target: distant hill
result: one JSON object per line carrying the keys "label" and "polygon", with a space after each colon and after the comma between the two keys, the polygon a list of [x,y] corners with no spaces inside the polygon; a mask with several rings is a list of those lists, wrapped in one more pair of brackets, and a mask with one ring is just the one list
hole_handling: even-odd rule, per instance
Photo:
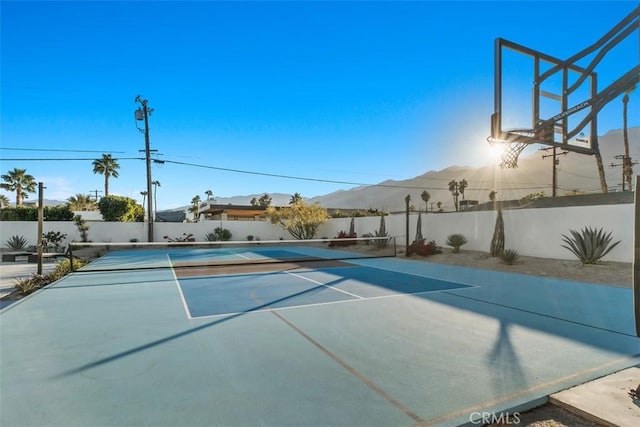
{"label": "distant hill", "polygon": [[[376,186],[357,187],[349,190],[341,190],[322,196],[315,197],[309,200],[327,207],[354,208],[374,208],[386,211],[404,211],[405,198],[409,193],[413,206],[424,208],[424,203],[419,195],[425,190],[430,193],[430,204],[436,209],[436,202],[442,202],[442,208],[446,211],[454,210],[453,198],[448,189],[448,181],[466,179],[469,185],[465,192],[465,200],[478,200],[480,204],[489,201],[489,193],[495,188],[498,200],[518,199],[533,193],[544,192],[547,197],[552,195],[552,158],[542,159],[541,155],[550,153],[536,150],[520,156],[517,169],[502,169],[496,165],[484,167],[452,166],[439,171],[430,171],[410,179],[385,181]],[[594,156],[571,153],[559,157],[558,172],[558,196],[573,193],[591,193],[600,192],[600,183]],[[622,179],[622,168],[609,166],[613,163],[621,163],[615,156],[624,153],[622,130],[614,130],[598,138],[605,168],[606,181],[610,191],[620,190]],[[630,145],[630,155],[632,159],[640,159],[640,127],[629,129]],[[391,188],[397,186],[405,188]]]}

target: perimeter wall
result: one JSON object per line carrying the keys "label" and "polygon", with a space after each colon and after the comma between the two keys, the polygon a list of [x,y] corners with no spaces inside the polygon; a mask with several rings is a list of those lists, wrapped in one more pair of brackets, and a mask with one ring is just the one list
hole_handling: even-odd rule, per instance
{"label": "perimeter wall", "polygon": [[[517,250],[521,255],[570,260],[575,259],[572,253],[562,247],[562,234],[569,234],[570,229],[578,230],[586,226],[601,228],[612,233],[614,241],[622,240],[604,259],[612,261],[632,262],[633,204],[628,204],[509,210],[502,211],[505,224],[505,248]],[[464,234],[469,240],[461,249],[489,252],[497,211],[421,214],[423,237],[427,240],[434,240],[443,247],[448,235],[456,233]],[[155,241],[167,241],[164,237],[175,238],[192,233],[197,240],[204,240],[204,236],[218,227],[226,228],[232,232],[232,240],[247,240],[247,236],[251,235],[262,240],[292,239],[285,230],[266,221],[204,221],[197,223],[154,223]],[[128,242],[133,239],[142,242],[147,240],[147,223],[119,223],[95,221],[89,221],[89,240],[96,242]],[[7,240],[14,235],[24,236],[32,246],[37,240],[37,222],[5,221],[0,223],[0,245],[4,247]],[[390,235],[395,236],[398,249],[404,250],[406,231],[406,214],[394,214],[385,217],[386,230]],[[334,237],[340,230],[349,231],[350,218],[330,219],[321,226],[317,238]],[[80,234],[73,222],[44,222],[44,232],[57,231],[67,234],[67,240],[80,240]],[[381,217],[355,217],[355,230],[358,236],[378,230]],[[413,212],[409,218],[409,243],[415,239],[418,214]]]}

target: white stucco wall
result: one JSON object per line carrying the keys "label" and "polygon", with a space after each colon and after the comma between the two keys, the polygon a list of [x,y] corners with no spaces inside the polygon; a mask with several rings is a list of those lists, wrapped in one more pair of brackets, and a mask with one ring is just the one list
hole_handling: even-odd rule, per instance
{"label": "white stucco wall", "polygon": [[[516,250],[523,255],[570,260],[574,258],[573,254],[561,247],[562,234],[568,234],[570,229],[579,229],[587,225],[612,232],[614,241],[621,240],[620,244],[606,256],[604,260],[631,262],[632,258],[633,204],[513,210],[503,211],[505,226],[505,247]],[[495,224],[496,211],[422,214],[422,234],[425,239],[434,240],[443,247],[448,235],[456,233],[464,234],[470,241],[462,248],[488,252]],[[267,221],[205,221],[197,223],[155,223],[154,233],[156,241],[164,241],[163,236],[175,238],[192,232],[197,240],[204,240],[204,236],[218,227],[230,229],[233,240],[247,240],[248,234],[263,240],[292,239],[289,233]],[[128,242],[132,239],[146,241],[147,223],[114,223],[91,221],[89,225],[89,239],[95,242]],[[25,236],[34,245],[37,239],[37,222],[0,222],[0,243],[1,247],[13,235]],[[385,217],[386,228],[390,235],[396,236],[398,248],[403,248],[405,241],[405,214],[398,214]],[[317,237],[334,237],[340,230],[349,231],[350,218],[330,219],[321,226]],[[44,222],[44,231],[59,231],[67,234],[67,239],[79,241],[81,236],[73,222]],[[355,218],[355,229],[358,236],[379,230],[380,217]],[[410,217],[409,242],[414,241],[418,213],[412,213]]]}

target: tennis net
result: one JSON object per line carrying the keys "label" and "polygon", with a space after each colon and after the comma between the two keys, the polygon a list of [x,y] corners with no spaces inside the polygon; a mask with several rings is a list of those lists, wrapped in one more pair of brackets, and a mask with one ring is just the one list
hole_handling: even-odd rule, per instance
{"label": "tennis net", "polygon": [[251,269],[256,270],[256,265],[282,264],[308,266],[321,262],[351,260],[368,258],[395,257],[397,253],[396,248],[395,237],[368,237],[360,238],[289,240],[190,242],[160,242],[92,243],[74,242],[69,245],[69,257],[90,262],[78,271],[84,272],[97,271],[113,271],[170,268],[176,269],[197,268],[234,267],[234,271],[242,271],[242,266],[247,266],[247,271]]}

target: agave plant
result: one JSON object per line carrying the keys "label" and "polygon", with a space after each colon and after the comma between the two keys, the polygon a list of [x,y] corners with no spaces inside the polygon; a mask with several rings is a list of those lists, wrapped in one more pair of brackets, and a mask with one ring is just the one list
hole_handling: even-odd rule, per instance
{"label": "agave plant", "polygon": [[467,239],[463,234],[453,234],[448,236],[445,245],[453,247],[453,253],[459,253],[460,251],[460,247],[465,244],[466,244],[468,240]]}
{"label": "agave plant", "polygon": [[28,243],[27,239],[22,236],[15,235],[8,239],[5,245],[9,248],[14,251],[18,251],[23,250],[27,247]]}
{"label": "agave plant", "polygon": [[501,252],[499,256],[502,261],[506,264],[509,265],[513,265],[517,263],[519,261],[520,255],[516,250],[510,249],[506,249]]}
{"label": "agave plant", "polygon": [[571,237],[562,234],[564,244],[561,246],[573,252],[583,264],[595,264],[612,250],[616,246],[621,242],[619,241],[612,243],[612,232],[605,233],[602,228],[596,230],[595,228],[585,227],[579,232],[570,229]]}

